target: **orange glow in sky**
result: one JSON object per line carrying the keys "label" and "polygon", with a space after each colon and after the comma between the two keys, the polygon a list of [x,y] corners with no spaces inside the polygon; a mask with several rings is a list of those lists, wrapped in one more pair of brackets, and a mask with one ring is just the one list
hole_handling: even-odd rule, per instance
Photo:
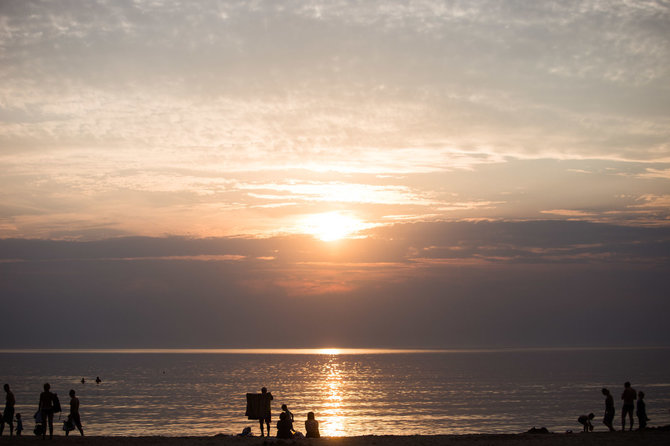
{"label": "orange glow in sky", "polygon": [[326,212],[328,213],[314,214],[303,219],[301,225],[305,233],[313,235],[323,241],[333,241],[348,237],[365,227],[362,221],[354,217],[336,212]]}
{"label": "orange glow in sky", "polygon": [[[670,285],[670,29],[668,1],[601,1],[316,0],[287,2],[201,1],[52,2],[0,0],[0,309],[5,317],[0,324],[0,348],[283,348],[341,346],[322,351],[345,364],[348,347],[432,348],[518,346],[670,345],[668,289]],[[337,376],[335,365],[328,379],[332,397],[323,428],[328,435],[342,432],[348,421],[336,397],[349,389]],[[69,330],[51,330],[54,305],[63,302],[68,307]],[[634,297],[637,310],[625,319],[631,330],[609,330]],[[541,325],[527,315],[542,315]]]}

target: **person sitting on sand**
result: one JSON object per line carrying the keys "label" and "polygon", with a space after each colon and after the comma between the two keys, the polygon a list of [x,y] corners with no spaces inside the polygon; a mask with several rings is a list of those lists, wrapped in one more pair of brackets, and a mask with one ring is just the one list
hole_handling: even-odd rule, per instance
{"label": "person sitting on sand", "polygon": [[607,426],[610,432],[615,431],[613,425],[613,421],[615,413],[613,398],[610,392],[607,388],[602,388],[602,394],[606,397],[605,404],[605,412],[603,420],[603,424]]}
{"label": "person sitting on sand", "polygon": [[281,407],[282,411],[286,413],[289,420],[293,423],[294,421],[294,417],[292,413],[292,412],[289,411],[287,405],[283,403]]}
{"label": "person sitting on sand", "polygon": [[642,430],[646,428],[647,423],[648,419],[646,411],[646,404],[644,401],[644,397],[645,395],[643,391],[638,392],[637,407],[636,413],[639,421],[639,426],[638,430]]}
{"label": "person sitting on sand", "polygon": [[578,417],[578,422],[583,425],[583,432],[588,432],[593,431],[593,426],[591,422],[591,420],[593,420],[595,416],[592,412],[588,416],[586,415],[582,415]]}
{"label": "person sitting on sand", "polygon": [[280,419],[277,423],[276,428],[277,426],[277,438],[284,439],[292,439],[294,435],[293,424],[288,417],[287,412],[282,412],[280,415]]}
{"label": "person sitting on sand", "polygon": [[630,429],[632,432],[634,420],[633,417],[633,413],[635,406],[635,400],[637,399],[637,395],[636,391],[632,388],[630,382],[626,382],[624,385],[624,390],[621,397],[623,401],[622,414],[622,430],[625,431],[626,417],[627,413],[629,415],[630,423]]}
{"label": "person sitting on sand", "polygon": [[253,436],[251,427],[249,426],[248,426],[244,428],[241,433],[237,434],[238,437],[249,437]]}
{"label": "person sitting on sand", "polygon": [[309,438],[320,438],[319,425],[318,421],[315,420],[315,416],[314,412],[309,412],[307,416],[307,420],[305,421],[306,437]]}

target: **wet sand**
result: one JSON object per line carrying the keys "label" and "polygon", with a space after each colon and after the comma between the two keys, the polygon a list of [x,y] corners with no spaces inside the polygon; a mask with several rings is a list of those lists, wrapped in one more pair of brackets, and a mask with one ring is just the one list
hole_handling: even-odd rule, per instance
{"label": "wet sand", "polygon": [[30,445],[123,446],[152,446],[156,445],[177,446],[260,446],[264,445],[345,446],[483,446],[608,446],[641,445],[658,446],[670,444],[670,430],[649,430],[644,432],[608,432],[560,434],[506,434],[487,435],[481,434],[473,435],[379,436],[337,437],[314,439],[280,440],[275,438],[249,437],[245,438],[223,435],[208,437],[105,437],[55,436],[53,440],[46,440],[33,436],[15,437],[10,440],[6,435],[0,438],[0,443]]}

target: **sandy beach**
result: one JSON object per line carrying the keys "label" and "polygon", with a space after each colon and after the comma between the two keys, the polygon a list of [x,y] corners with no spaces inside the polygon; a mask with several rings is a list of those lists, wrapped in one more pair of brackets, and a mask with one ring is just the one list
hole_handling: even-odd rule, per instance
{"label": "sandy beach", "polygon": [[[315,439],[281,440],[274,438],[251,437],[243,438],[225,435],[218,435],[210,437],[163,437],[159,436],[143,437],[102,437],[56,436],[46,444],[58,445],[101,446],[148,446],[155,445],[178,446],[249,446],[272,445],[337,446],[469,446],[473,445],[480,446],[578,446],[657,445],[670,445],[670,430],[648,430],[644,432],[587,433],[557,434],[503,434],[487,435],[483,434],[469,435],[372,436],[344,437],[335,437]],[[30,436],[9,438],[5,436],[0,439],[0,443],[30,445],[45,444],[41,438]]]}

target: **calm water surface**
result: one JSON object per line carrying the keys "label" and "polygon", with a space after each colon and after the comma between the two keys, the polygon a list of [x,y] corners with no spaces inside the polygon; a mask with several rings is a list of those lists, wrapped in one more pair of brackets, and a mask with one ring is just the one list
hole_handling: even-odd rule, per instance
{"label": "calm water surface", "polygon": [[[17,411],[23,414],[26,432],[30,434],[42,384],[49,381],[67,414],[69,389],[75,389],[81,401],[81,414],[86,432],[91,435],[193,435],[234,434],[249,426],[258,434],[258,422],[245,418],[246,392],[257,392],[265,385],[273,394],[273,431],[282,403],[287,404],[296,417],[296,429],[303,431],[307,412],[314,411],[323,435],[509,433],[525,431],[533,426],[545,426],[553,431],[578,430],[577,416],[592,411],[596,413],[596,430],[605,430],[600,422],[604,406],[601,387],[608,386],[614,395],[617,409],[615,427],[620,423],[620,396],[624,381],[630,380],[636,390],[645,390],[650,426],[670,424],[670,349],[641,349],[637,350],[563,350],[384,353],[307,354],[267,352],[260,353],[130,352],[8,352],[0,353],[0,380],[11,385],[17,399]],[[60,436],[64,414],[54,430]],[[96,386],[94,379],[99,375],[104,381]],[[87,384],[79,383],[86,376]]]}

